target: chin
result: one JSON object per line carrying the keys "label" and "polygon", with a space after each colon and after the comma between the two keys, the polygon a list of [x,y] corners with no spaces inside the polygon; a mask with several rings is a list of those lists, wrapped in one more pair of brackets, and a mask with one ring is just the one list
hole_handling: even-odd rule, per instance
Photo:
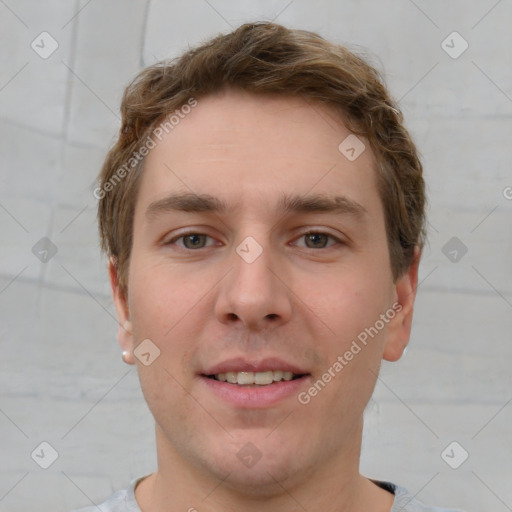
{"label": "chin", "polygon": [[267,440],[251,440],[249,435],[244,437],[246,438],[215,446],[220,448],[213,449],[209,460],[203,459],[203,462],[216,477],[224,480],[223,486],[246,495],[266,497],[281,493],[289,480],[299,477],[298,472],[303,473],[306,465],[300,458],[303,454],[301,449],[296,449],[291,446],[286,447],[282,444],[271,443]]}
{"label": "chin", "polygon": [[[231,489],[232,491],[244,496],[267,498],[283,493],[283,487],[287,487],[286,482],[292,477],[290,468],[283,465],[270,464],[266,463],[261,460],[257,465],[251,468],[243,468],[239,465],[231,465],[231,467],[226,467],[223,476],[224,480],[223,487]],[[229,474],[227,478],[224,475]]]}

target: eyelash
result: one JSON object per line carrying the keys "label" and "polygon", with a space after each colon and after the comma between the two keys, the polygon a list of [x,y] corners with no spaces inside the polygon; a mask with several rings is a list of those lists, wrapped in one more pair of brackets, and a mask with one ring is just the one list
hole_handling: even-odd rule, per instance
{"label": "eyelash", "polygon": [[[295,240],[302,238],[309,235],[326,235],[330,239],[335,241],[336,243],[329,245],[325,247],[314,248],[308,247],[303,248],[310,249],[316,251],[320,249],[328,249],[333,247],[337,245],[344,245],[343,241],[331,234],[327,232],[312,230],[310,230],[299,235]],[[203,235],[209,238],[213,238],[206,234],[195,231],[189,231],[181,234],[164,243],[165,246],[170,245],[174,245],[176,241],[180,240],[192,235]],[[207,248],[211,246],[201,247],[198,249],[193,249],[182,246],[177,246],[181,249],[187,251],[197,251]]]}

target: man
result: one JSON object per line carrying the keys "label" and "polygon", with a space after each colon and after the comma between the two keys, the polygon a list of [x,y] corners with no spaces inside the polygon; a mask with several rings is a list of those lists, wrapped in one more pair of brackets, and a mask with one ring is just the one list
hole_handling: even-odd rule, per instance
{"label": "man", "polygon": [[399,360],[409,340],[424,227],[424,186],[421,163],[399,113],[374,69],[344,48],[331,44],[313,33],[288,29],[272,23],[249,23],[185,53],[179,60],[144,69],[124,93],[120,136],[107,156],[95,194],[99,201],[99,224],[103,247],[110,259],[110,276],[119,325],[118,337],[125,363],[137,365],[143,393],[156,422],[158,470],[135,481],[100,505],[101,511],[146,512],[243,510],[369,512],[441,511],[418,502],[402,487],[365,478],[359,472],[363,413],[375,386],[381,360]]}

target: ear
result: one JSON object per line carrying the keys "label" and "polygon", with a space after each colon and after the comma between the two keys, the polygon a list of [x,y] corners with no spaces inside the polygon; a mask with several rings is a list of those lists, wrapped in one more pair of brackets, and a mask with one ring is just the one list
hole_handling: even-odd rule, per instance
{"label": "ear", "polygon": [[127,299],[122,292],[119,285],[117,264],[115,258],[111,257],[109,259],[109,274],[112,293],[118,319],[118,329],[117,333],[118,341],[123,351],[123,360],[128,364],[135,364],[133,352],[133,340],[132,327]]}
{"label": "ear", "polygon": [[390,361],[397,361],[402,355],[409,341],[413,314],[413,310],[418,280],[418,270],[421,253],[419,247],[415,247],[413,262],[407,271],[395,281],[395,304],[397,304],[395,317],[389,322],[388,329],[388,334],[383,354],[383,359]]}

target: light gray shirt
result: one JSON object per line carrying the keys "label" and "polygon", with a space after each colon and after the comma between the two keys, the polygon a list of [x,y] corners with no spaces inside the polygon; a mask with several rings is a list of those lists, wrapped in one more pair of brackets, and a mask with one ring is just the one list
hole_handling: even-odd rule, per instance
{"label": "light gray shirt", "polygon": [[[135,487],[144,477],[133,479],[130,484],[126,489],[118,491],[101,504],[90,506],[73,511],[74,512],[142,512],[135,498]],[[463,512],[459,510],[428,506],[418,501],[404,488],[391,483],[374,481],[379,486],[394,493],[395,498],[390,512]]]}

